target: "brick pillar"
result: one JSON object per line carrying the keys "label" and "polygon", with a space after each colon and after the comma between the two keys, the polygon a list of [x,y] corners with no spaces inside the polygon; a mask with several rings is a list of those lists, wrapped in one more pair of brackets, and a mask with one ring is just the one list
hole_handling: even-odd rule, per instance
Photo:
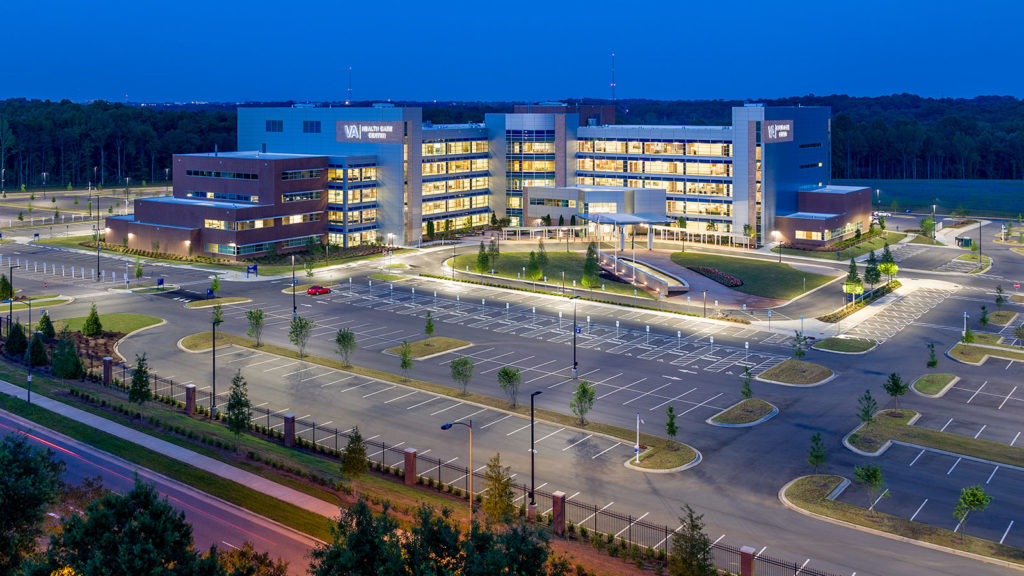
{"label": "brick pillar", "polygon": [[741,562],[740,563],[740,572],[741,576],[755,576],[754,567],[754,556],[755,550],[753,547],[745,546],[740,549]]}
{"label": "brick pillar", "polygon": [[416,484],[417,475],[416,468],[416,459],[417,451],[413,448],[406,448],[404,451],[404,481],[405,485],[411,486]]}
{"label": "brick pillar", "polygon": [[193,415],[196,411],[196,388],[194,384],[189,384],[185,386],[185,410],[187,415]]}
{"label": "brick pillar", "polygon": [[565,508],[566,494],[561,491],[557,491],[552,494],[552,523],[554,531],[559,537],[565,537]]}
{"label": "brick pillar", "polygon": [[104,385],[108,386],[111,384],[112,362],[112,357],[103,357],[103,381]]}
{"label": "brick pillar", "polygon": [[295,415],[290,413],[284,415],[284,442],[285,446],[290,447],[294,446],[295,442]]}

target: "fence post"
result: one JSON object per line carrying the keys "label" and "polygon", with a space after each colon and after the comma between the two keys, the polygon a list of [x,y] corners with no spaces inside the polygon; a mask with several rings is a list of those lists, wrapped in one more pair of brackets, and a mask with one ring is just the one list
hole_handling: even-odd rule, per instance
{"label": "fence post", "polygon": [[552,523],[554,532],[560,537],[565,537],[565,506],[566,496],[564,492],[557,491],[552,494]]}
{"label": "fence post", "polygon": [[415,448],[406,448],[404,451],[404,483],[408,486],[412,486],[416,484],[417,472],[416,458],[417,452]]}
{"label": "fence post", "polygon": [[755,573],[754,568],[754,558],[755,548],[748,546],[743,546],[740,551],[740,572],[741,576],[754,576]]}
{"label": "fence post", "polygon": [[103,382],[104,386],[110,386],[111,381],[112,362],[113,358],[108,356],[103,358]]}
{"label": "fence post", "polygon": [[295,417],[293,413],[284,414],[284,442],[285,446],[290,447],[294,446],[295,440]]}
{"label": "fence post", "polygon": [[196,388],[194,384],[190,384],[185,386],[185,411],[187,415],[193,415],[196,410]]}

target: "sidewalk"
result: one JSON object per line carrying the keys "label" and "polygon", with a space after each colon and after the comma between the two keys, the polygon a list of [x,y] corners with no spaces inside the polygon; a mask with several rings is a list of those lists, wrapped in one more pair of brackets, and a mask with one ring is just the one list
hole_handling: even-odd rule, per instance
{"label": "sidewalk", "polygon": [[[337,506],[222,462],[114,422],[78,409],[36,393],[32,398],[32,403],[37,406],[156,452],[166,457],[185,463],[222,478],[230,480],[247,487],[327,518],[334,518],[340,513]],[[26,400],[27,390],[4,381],[0,380],[0,393]]]}

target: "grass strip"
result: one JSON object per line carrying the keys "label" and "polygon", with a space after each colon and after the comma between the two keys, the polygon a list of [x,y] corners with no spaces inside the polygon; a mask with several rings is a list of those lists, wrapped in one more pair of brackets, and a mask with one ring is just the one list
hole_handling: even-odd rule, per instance
{"label": "grass strip", "polygon": [[941,246],[945,245],[930,237],[923,235],[919,234],[914,236],[909,242],[911,244],[932,245]]}
{"label": "grass strip", "polygon": [[859,353],[868,351],[875,347],[876,343],[866,340],[851,338],[847,338],[829,337],[817,343],[813,347],[814,349],[849,353]]}
{"label": "grass strip", "polygon": [[[50,307],[62,305],[69,303],[72,299],[68,297],[58,297],[45,300],[32,298],[32,308],[38,310]],[[28,304],[23,301],[17,301],[12,306],[9,304],[0,304],[0,311],[5,310],[12,310],[16,311],[20,310],[24,310],[28,308]]]}
{"label": "grass strip", "polygon": [[779,263],[772,260],[765,260],[689,252],[676,252],[671,255],[672,262],[682,267],[701,266],[711,267],[736,278],[743,282],[741,286],[730,288],[735,291],[767,298],[789,300],[805,292],[803,286],[806,279],[806,290],[812,290],[833,280],[832,276],[804,272],[784,263]]}
{"label": "grass strip", "polygon": [[632,465],[641,468],[655,470],[668,470],[682,466],[692,461],[695,455],[691,450],[670,449],[655,449],[649,450],[641,454],[639,464],[634,459],[629,460]]}
{"label": "grass strip", "polygon": [[393,274],[380,273],[376,273],[371,275],[370,274],[370,278],[386,282],[393,282],[402,280],[407,277]]}
{"label": "grass strip", "polygon": [[922,394],[934,396],[943,390],[956,376],[948,373],[932,373],[922,376],[914,381],[912,385],[916,391]]}
{"label": "grass strip", "polygon": [[208,299],[191,301],[186,304],[186,307],[194,309],[212,307],[218,305],[232,304],[239,303],[250,302],[251,299],[243,297],[220,297]]}
{"label": "grass strip", "polygon": [[[541,277],[531,282],[561,291],[563,284],[563,272],[565,289],[571,289],[575,280],[575,290],[589,290],[582,285],[584,257],[581,253],[560,251],[552,244],[547,251],[548,263],[541,273]],[[505,278],[526,280],[524,273],[528,265],[529,252],[502,252],[494,264],[494,276]],[[602,277],[599,282],[604,286],[604,293],[633,296],[635,289],[638,296],[653,297],[629,283]],[[481,273],[476,267],[478,257],[476,253],[458,255],[454,261],[455,270],[475,272],[489,275],[490,267]],[[600,292],[601,285],[588,289],[592,292]],[[545,283],[544,276],[548,279]]]}
{"label": "grass strip", "polygon": [[[886,243],[891,245],[899,242],[907,236],[903,233],[888,231],[863,241],[855,246],[838,250],[839,254],[837,259],[837,250],[807,250],[788,247],[783,248],[783,254],[841,261],[866,254],[872,250],[881,251]],[[779,248],[775,247],[770,250],[774,253],[778,253]]]}
{"label": "grass strip", "polygon": [[985,347],[973,346],[969,344],[958,343],[949,351],[949,355],[955,359],[967,363],[976,364],[984,362],[988,357],[992,357],[1017,361],[1024,361],[1024,350],[1015,350],[1011,348],[1002,346],[998,347]]}
{"label": "grass strip", "polygon": [[989,314],[989,322],[997,325],[1004,326],[1009,325],[1017,316],[1016,312],[1000,310]]}
{"label": "grass strip", "polygon": [[331,287],[326,284],[301,284],[293,287],[289,287],[282,290],[282,292],[287,294],[296,293],[301,293],[305,294],[308,289],[314,286],[324,286]]}
{"label": "grass strip", "polygon": [[[377,370],[343,363],[335,360],[306,354],[301,360],[346,372],[397,384],[513,413],[523,417],[529,417],[529,406],[519,405],[513,406],[506,401],[475,393],[462,394],[458,389],[425,381],[408,378]],[[217,345],[231,344],[293,359],[300,359],[296,351],[263,342],[257,349],[254,340],[228,333],[217,332]],[[688,462],[696,458],[696,452],[686,444],[643,433],[640,438],[641,443],[655,450],[670,450],[684,453],[679,457]],[[598,422],[589,422],[586,427],[587,431],[615,437],[631,444],[635,442],[635,431]],[[212,332],[201,332],[184,337],[180,343],[186,350],[199,351],[206,350],[212,347]],[[576,428],[578,424],[577,417],[546,409],[536,409],[537,418],[559,425]]]}
{"label": "grass strip", "polygon": [[877,413],[872,421],[864,425],[854,434],[850,436],[849,441],[854,447],[869,452],[877,451],[888,440],[898,441],[1009,465],[1024,467],[1024,448],[1011,446],[1004,444],[907,424],[916,412],[906,409],[901,410],[884,410]]}
{"label": "grass strip", "polygon": [[809,362],[797,360],[791,358],[761,373],[758,378],[795,385],[809,385],[816,384],[833,375],[833,371],[824,366]]}
{"label": "grass strip", "polygon": [[312,536],[327,541],[330,537],[329,523],[326,518],[242,485],[167,457],[128,441],[12,397],[0,394],[0,409],[13,413],[94,447],[154,471]]}
{"label": "grass strip", "polygon": [[842,481],[842,477],[829,475],[817,475],[799,478],[786,490],[785,496],[793,504],[810,512],[838,520],[900,536],[992,558],[1024,565],[1024,550],[968,535],[964,536],[946,529],[911,521],[897,516],[864,509],[860,507],[826,498]]}
{"label": "grass strip", "polygon": [[[979,262],[979,255],[975,253],[967,253],[969,254],[964,254],[955,258],[958,261],[975,262],[975,263]],[[992,260],[987,256],[981,255],[980,260],[982,264],[989,264]]]}
{"label": "grass strip", "polygon": [[[412,358],[417,359],[424,357],[443,353],[453,349],[460,348],[471,345],[471,342],[447,337],[433,337],[413,342],[410,343]],[[397,355],[401,354],[401,345],[387,349],[386,351]]]}
{"label": "grass strip", "polygon": [[774,408],[770,403],[758,398],[749,398],[744,400],[712,418],[712,422],[723,424],[746,424],[757,421],[772,412]]}
{"label": "grass strip", "polygon": [[[103,330],[127,334],[142,328],[158,324],[164,320],[158,317],[138,314],[114,313],[110,314],[103,314],[99,316]],[[55,324],[65,325],[72,331],[81,331],[87,317],[83,316],[59,320]],[[55,326],[59,331],[60,327]]]}

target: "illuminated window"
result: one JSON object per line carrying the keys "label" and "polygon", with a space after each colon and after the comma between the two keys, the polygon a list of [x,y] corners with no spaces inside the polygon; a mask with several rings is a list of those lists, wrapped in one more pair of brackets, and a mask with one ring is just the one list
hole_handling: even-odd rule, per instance
{"label": "illuminated window", "polygon": [[227,229],[227,224],[224,220],[219,220],[205,219],[204,222],[204,228],[213,229]]}
{"label": "illuminated window", "polygon": [[287,203],[312,200],[319,200],[322,194],[322,190],[315,190],[311,191],[291,192],[283,193],[281,199],[282,203]]}

